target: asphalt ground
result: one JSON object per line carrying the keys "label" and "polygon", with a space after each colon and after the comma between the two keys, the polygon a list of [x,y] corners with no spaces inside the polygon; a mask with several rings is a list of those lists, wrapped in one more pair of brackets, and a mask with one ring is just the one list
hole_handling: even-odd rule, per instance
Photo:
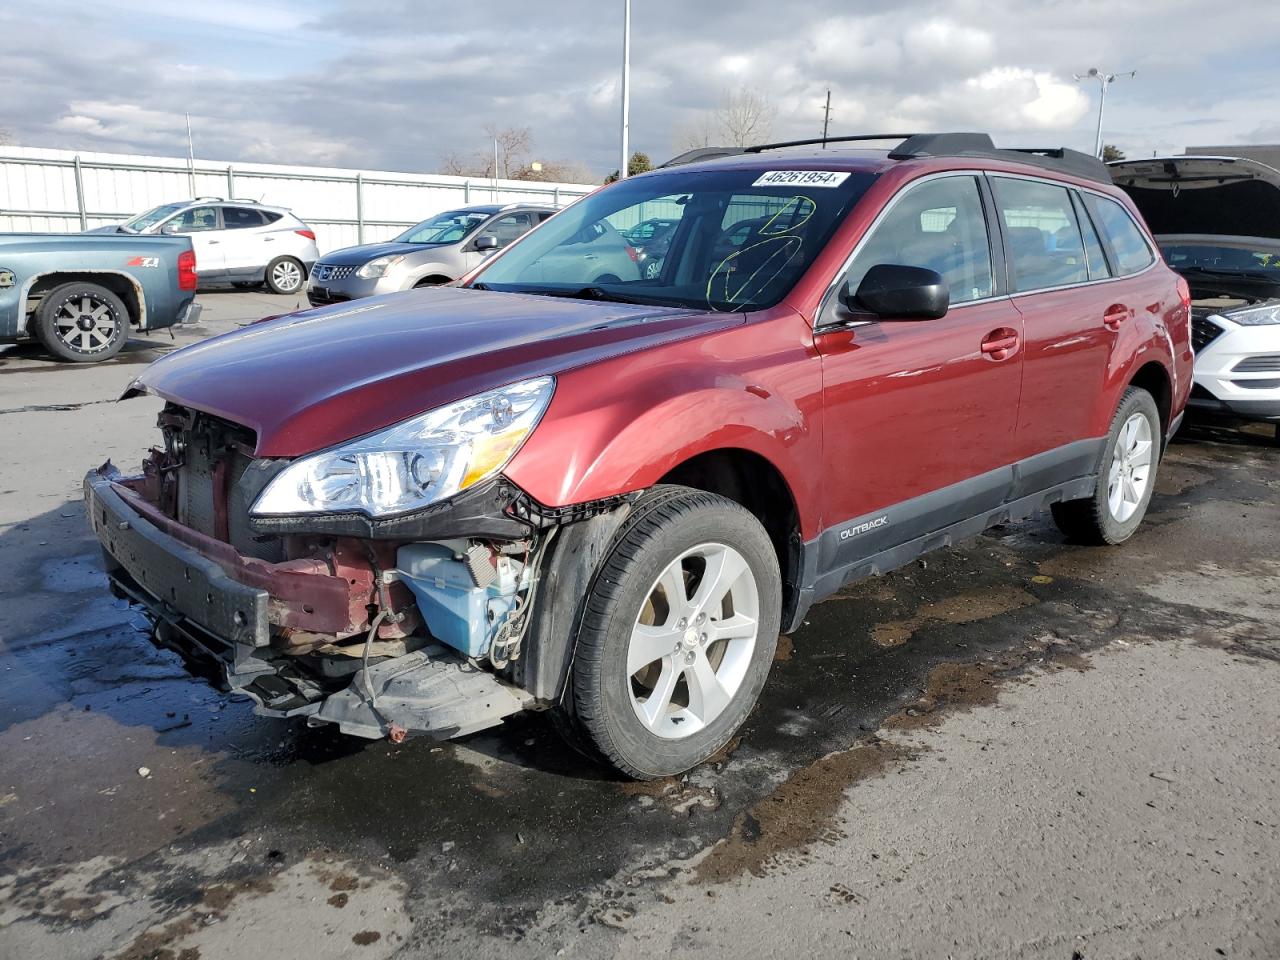
{"label": "asphalt ground", "polygon": [[27,346],[0,350],[0,845],[0,958],[218,958],[647,956],[1042,957],[1280,957],[1280,450],[1265,433],[1192,425],[1168,451],[1147,523],[1127,545],[1106,549],[1069,546],[1046,518],[1007,527],[820,603],[781,648],[759,706],[725,755],[678,780],[632,785],[584,763],[535,715],[459,742],[364,743],[326,729],[254,717],[248,706],[189,676],[176,656],[152,645],[145,620],[108,595],[79,494],[83,472],[109,458],[129,469],[155,440],[155,399],[113,402],[141,365],[178,346],[294,306],[298,298],[213,291],[198,327],[136,339],[115,361],[91,366],[57,365]]}

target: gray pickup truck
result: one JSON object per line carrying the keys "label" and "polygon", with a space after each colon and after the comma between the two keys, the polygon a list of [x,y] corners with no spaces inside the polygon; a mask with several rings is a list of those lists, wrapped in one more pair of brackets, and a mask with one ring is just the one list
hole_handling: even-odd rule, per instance
{"label": "gray pickup truck", "polygon": [[172,236],[25,234],[0,234],[0,343],[32,337],[57,359],[73,362],[97,362],[118,354],[132,330],[149,331],[196,319],[201,308],[194,301],[197,282],[196,261],[189,236]]}

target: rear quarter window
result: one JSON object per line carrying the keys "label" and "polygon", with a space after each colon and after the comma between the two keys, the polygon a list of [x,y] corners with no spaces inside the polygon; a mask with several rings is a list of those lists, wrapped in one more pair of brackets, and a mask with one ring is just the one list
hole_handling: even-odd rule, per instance
{"label": "rear quarter window", "polygon": [[1126,209],[1116,201],[1094,194],[1087,194],[1085,199],[1095,222],[1103,233],[1113,252],[1118,274],[1125,275],[1136,273],[1154,263],[1154,256],[1143,234]]}

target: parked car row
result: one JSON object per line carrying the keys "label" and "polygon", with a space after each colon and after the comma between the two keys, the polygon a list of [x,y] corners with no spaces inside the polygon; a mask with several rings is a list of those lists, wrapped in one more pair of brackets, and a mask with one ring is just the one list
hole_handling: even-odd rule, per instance
{"label": "parked car row", "polygon": [[1168,265],[1132,200],[1100,161],[1068,150],[1001,151],[983,134],[908,136],[890,150],[861,150],[858,137],[737,150],[624,179],[583,198],[507,245],[497,235],[500,218],[523,210],[453,211],[413,229],[393,247],[324,259],[312,284],[335,289],[328,266],[384,272],[399,290],[422,264],[477,254],[479,264],[450,266],[455,284],[320,306],[184,348],[147,367],[125,394],[163,397],[159,440],[134,476],[103,467],[85,476],[86,511],[105,551],[113,589],[150,610],[163,643],[221,661],[225,680],[267,716],[300,717],[362,737],[460,736],[524,710],[547,710],[578,748],[635,778],[671,776],[715,755],[741,727],[767,678],[779,632],[795,630],[817,599],[983,530],[1045,510],[1073,541],[1123,544],[1144,520],[1168,441],[1180,425],[1193,385],[1192,290]]}

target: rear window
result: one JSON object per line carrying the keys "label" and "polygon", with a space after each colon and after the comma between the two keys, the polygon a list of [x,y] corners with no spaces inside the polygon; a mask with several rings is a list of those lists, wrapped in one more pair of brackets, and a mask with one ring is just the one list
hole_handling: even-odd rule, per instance
{"label": "rear window", "polygon": [[1012,282],[1015,290],[1022,292],[1084,282],[1089,279],[1084,244],[1069,191],[1064,187],[1037,181],[1017,180],[997,177],[993,179],[996,202],[1003,222],[1011,263]]}
{"label": "rear window", "polygon": [[1135,273],[1149,266],[1154,260],[1154,256],[1142,232],[1122,205],[1113,200],[1093,194],[1086,194],[1086,201],[1095,221],[1109,243],[1115,258],[1118,274],[1123,275]]}
{"label": "rear window", "polygon": [[263,225],[263,217],[259,211],[252,209],[236,207],[224,207],[222,211],[225,229],[232,229],[258,227]]}

